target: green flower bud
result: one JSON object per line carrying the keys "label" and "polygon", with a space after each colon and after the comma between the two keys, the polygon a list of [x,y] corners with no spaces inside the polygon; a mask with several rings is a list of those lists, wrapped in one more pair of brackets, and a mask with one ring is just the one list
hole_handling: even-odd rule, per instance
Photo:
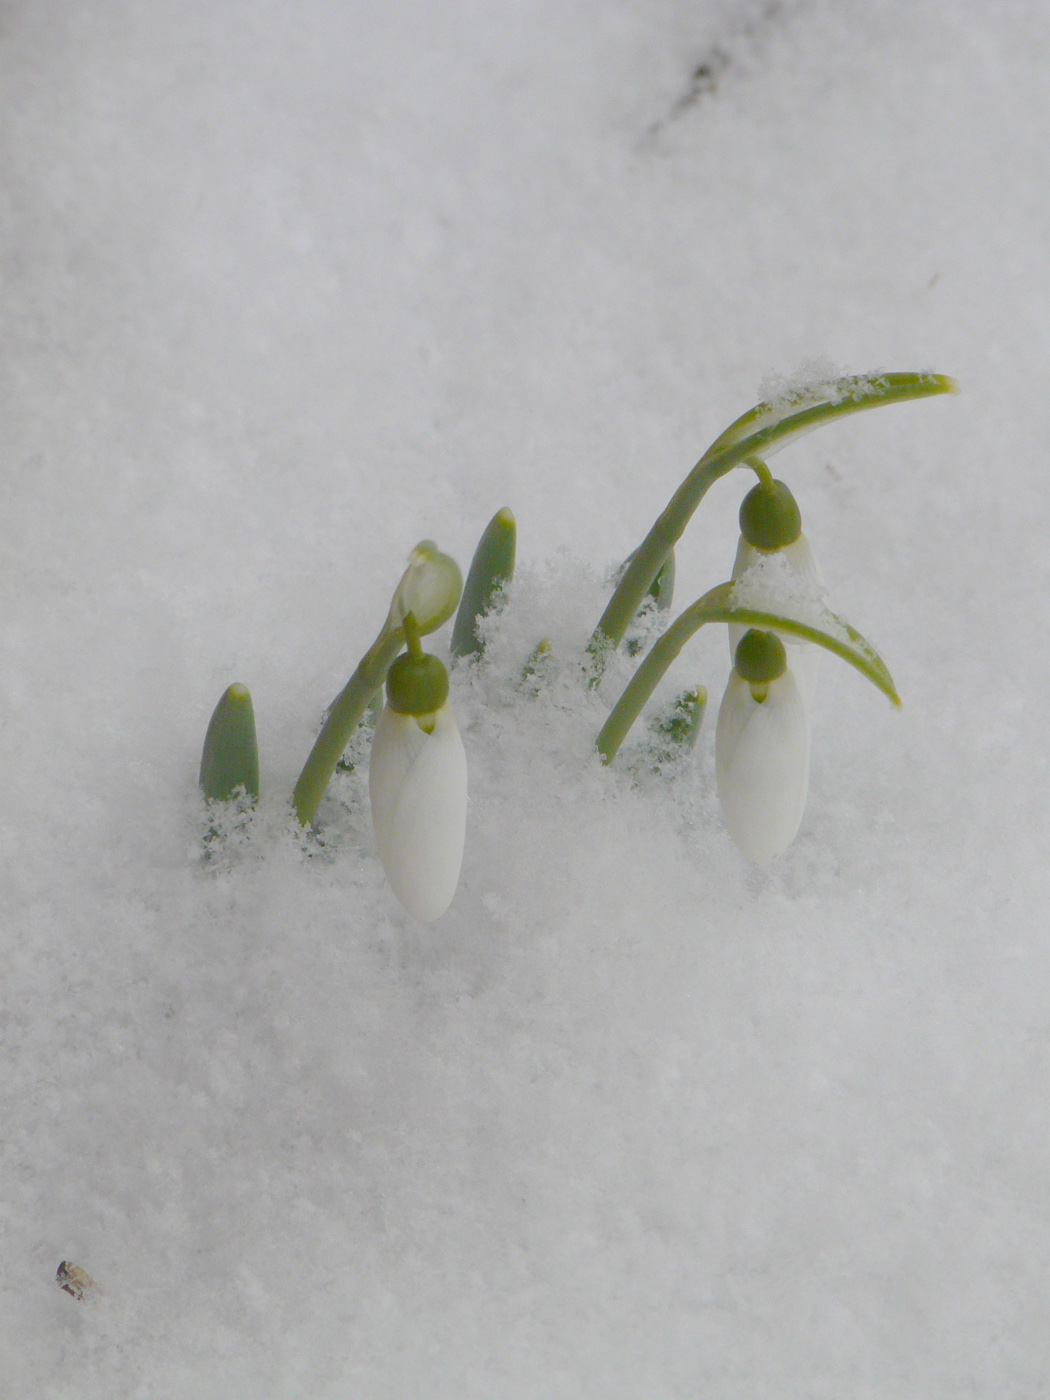
{"label": "green flower bud", "polygon": [[422,716],[432,715],[440,709],[448,697],[449,683],[446,668],[436,656],[429,654],[414,655],[406,653],[396,659],[389,669],[386,680],[387,702],[391,709],[403,715]]}
{"label": "green flower bud", "polygon": [[423,540],[411,553],[408,566],[395,592],[386,629],[392,631],[401,626],[407,613],[414,614],[420,635],[427,635],[435,630],[453,614],[462,592],[462,576],[456,562],[449,556],[440,552],[433,541]]}
{"label": "green flower bud", "polygon": [[801,534],[801,514],[796,501],[786,484],[778,480],[773,480],[771,486],[760,482],[746,495],[740,507],[739,520],[741,533],[751,545],[764,550],[777,550],[793,543]]}
{"label": "green flower bud", "polygon": [[736,672],[752,686],[764,686],[783,675],[787,664],[784,644],[775,633],[752,628],[745,632],[736,649],[734,664]]}

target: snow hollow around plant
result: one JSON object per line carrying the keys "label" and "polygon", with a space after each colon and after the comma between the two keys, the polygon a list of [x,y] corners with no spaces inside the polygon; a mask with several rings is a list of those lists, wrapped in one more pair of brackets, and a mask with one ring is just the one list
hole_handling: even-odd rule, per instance
{"label": "snow hollow around plant", "polygon": [[[1041,1397],[1050,1383],[1048,710],[1050,319],[1044,294],[1050,222],[1050,18],[1028,4],[875,0],[447,0],[209,0],[14,0],[0,7],[0,774],[0,1396],[9,1397],[322,1397],[326,1400],[866,1400]],[[636,730],[608,770],[591,746],[630,663],[589,692],[576,667],[612,575],[707,445],[760,394],[831,367],[843,371],[931,369],[957,377],[962,394],[858,415],[792,444],[771,465],[793,487],[834,608],[880,649],[905,704],[899,714],[852,669],[826,656],[815,705],[810,799],[797,841],[767,872],[748,867],[725,834],[714,794],[712,728],[729,662],[724,628],[704,628],[677,661],[658,698],[703,681],[712,701],[696,752],[655,772]],[[414,926],[385,887],[367,816],[367,752],[332,784],[314,841],[295,835],[286,803],[322,714],[379,628],[410,548],[427,536],[466,566],[484,524],[505,504],[519,521],[518,572],[481,663],[454,667],[451,694],[471,765],[467,849],[457,898],[436,926]],[[253,692],[264,792],[256,818],[204,866],[196,772],[209,713],[232,680]],[[676,610],[730,575],[747,472],[712,488],[679,548]],[[53,1281],[63,1259],[95,1279],[94,1301],[77,1302]],[[553,660],[537,695],[519,683],[525,659],[544,636]]]}

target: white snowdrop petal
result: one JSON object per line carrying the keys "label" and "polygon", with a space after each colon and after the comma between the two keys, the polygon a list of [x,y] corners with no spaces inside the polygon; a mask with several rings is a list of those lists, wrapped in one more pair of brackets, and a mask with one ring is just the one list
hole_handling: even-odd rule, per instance
{"label": "white snowdrop petal", "polygon": [[438,919],[449,907],[458,883],[465,838],[467,795],[467,765],[462,742],[451,710],[446,704],[436,713],[433,733],[427,734],[414,719],[385,708],[376,731],[369,771],[369,786],[377,850],[392,890],[408,912],[424,923]]}
{"label": "white snowdrop petal", "polygon": [[813,587],[815,593],[824,590],[825,582],[822,570],[809,542],[804,533],[800,533],[799,537],[792,543],[784,547],[782,552],[795,572]]}
{"label": "white snowdrop petal", "polygon": [[[823,573],[805,533],[801,533],[796,540],[776,552],[782,555],[802,581],[809,584],[818,592],[824,589],[825,583]],[[770,551],[763,551],[752,545],[742,534],[739,539],[731,577],[735,582],[748,568],[769,556]]]}
{"label": "white snowdrop petal", "polygon": [[716,729],[716,773],[719,797],[727,827],[742,853],[757,864],[767,864],[784,851],[798,832],[808,792],[809,750],[809,727],[806,707],[793,673],[789,670],[770,684],[765,702],[759,704],[752,698],[749,685],[733,670],[721,704]]}
{"label": "white snowdrop petal", "polygon": [[428,737],[413,717],[397,713],[386,706],[382,712],[373,737],[369,768],[369,792],[373,823],[378,847],[384,845],[398,795],[417,757]]}

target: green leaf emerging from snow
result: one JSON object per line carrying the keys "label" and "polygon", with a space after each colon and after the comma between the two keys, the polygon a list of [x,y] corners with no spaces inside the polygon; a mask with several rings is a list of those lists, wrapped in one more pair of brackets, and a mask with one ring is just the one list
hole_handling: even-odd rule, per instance
{"label": "green leaf emerging from snow", "polygon": [[956,383],[947,376],[926,372],[895,372],[891,373],[838,377],[787,386],[740,417],[711,445],[701,462],[709,464],[728,453],[739,462],[752,455],[764,458],[781,449],[797,438],[838,417],[879,406],[957,391]]}
{"label": "green leaf emerging from snow", "polygon": [[695,509],[710,486],[729,471],[754,459],[762,461],[799,437],[839,417],[872,408],[957,391],[954,381],[946,376],[925,372],[896,372],[892,373],[810,379],[787,385],[739,418],[717,439],[689,473],[634,554],[588,643],[596,678],[601,676],[603,649],[618,647],[646,592],[670,550],[681,537]]}
{"label": "green leaf emerging from snow", "polygon": [[703,625],[715,622],[772,630],[821,646],[842,658],[863,674],[897,706],[901,703],[887,667],[872,645],[846,621],[829,610],[820,598],[804,590],[783,559],[773,555],[735,582],[721,583],[684,611],[653,646],[613,708],[595,743],[604,763],[610,762],[651,694],[686,642]]}
{"label": "green leaf emerging from snow", "polygon": [[[800,590],[788,595],[765,571],[782,561],[773,556],[760,566],[747,571],[736,583],[721,585],[706,596],[709,601],[703,621],[717,621],[776,631],[824,647],[852,665],[865,676],[898,707],[901,703],[888,668],[873,646],[848,622],[833,612],[819,599]],[[786,565],[783,570],[785,576],[792,577]]]}

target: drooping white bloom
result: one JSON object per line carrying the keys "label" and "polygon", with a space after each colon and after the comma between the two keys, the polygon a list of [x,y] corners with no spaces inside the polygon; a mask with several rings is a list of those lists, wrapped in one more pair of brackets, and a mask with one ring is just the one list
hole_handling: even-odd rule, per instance
{"label": "drooping white bloom", "polygon": [[446,702],[431,716],[416,717],[384,707],[373,741],[369,772],[369,792],[377,849],[390,886],[406,910],[421,922],[433,922],[448,909],[457,888],[464,848],[467,800],[467,767],[464,749],[451,709]]}
{"label": "drooping white bloom", "polygon": [[719,798],[729,832],[744,855],[757,864],[767,864],[788,847],[798,831],[808,794],[810,735],[807,709],[794,671],[789,667],[765,687],[765,698],[760,702],[753,697],[752,686],[733,669],[720,707],[716,730],[716,773]]}
{"label": "drooping white bloom", "polygon": [[[800,692],[808,712],[811,707],[819,670],[822,648],[785,633],[777,632],[786,649],[788,665],[797,678]],[[793,542],[778,549],[776,553],[782,557],[805,591],[817,598],[823,597],[825,586],[822,570],[805,535],[801,533]],[[741,534],[731,576],[733,582],[738,581],[746,571],[770,556],[771,551],[758,549]],[[736,648],[747,627],[732,623],[728,628],[731,657],[735,656]]]}

